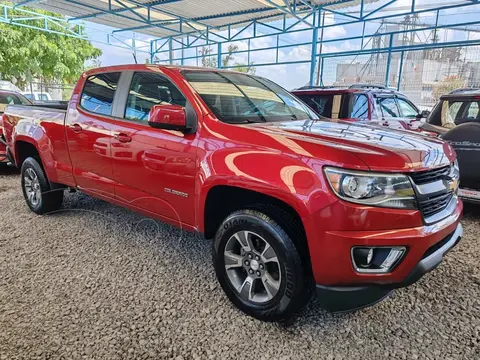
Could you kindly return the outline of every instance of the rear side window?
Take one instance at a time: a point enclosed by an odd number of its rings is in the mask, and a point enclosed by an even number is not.
[[[318,114],[321,116],[331,118],[332,116],[332,110],[334,95],[319,95],[299,94],[295,94],[299,98]]]
[[[155,73],[147,72],[134,73],[127,101],[125,112],[125,118],[131,120],[141,122],[147,122],[149,118],[150,109],[155,105],[166,105],[170,104],[185,107],[186,103],[186,99],[173,83],[163,76]]]
[[[368,100],[367,96],[362,94],[358,94],[353,96],[352,107],[349,118],[356,119],[360,119],[367,118],[368,116]]]
[[[111,73],[106,73],[89,76],[85,83],[81,97],[80,104],[83,108],[93,113],[104,115],[112,115],[113,100],[120,76],[120,72],[113,72]]]

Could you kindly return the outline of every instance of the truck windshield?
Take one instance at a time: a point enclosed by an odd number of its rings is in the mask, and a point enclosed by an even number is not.
[[[217,118],[223,122],[235,124],[259,122],[269,122],[291,120],[319,119],[306,105],[277,85],[267,80],[246,74],[211,71],[196,71],[184,70],[183,74]]]

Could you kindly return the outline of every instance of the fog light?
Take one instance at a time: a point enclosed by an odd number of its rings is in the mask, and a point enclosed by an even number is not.
[[[353,266],[357,272],[370,273],[388,273],[398,264],[406,251],[406,247],[353,247],[351,253]]]

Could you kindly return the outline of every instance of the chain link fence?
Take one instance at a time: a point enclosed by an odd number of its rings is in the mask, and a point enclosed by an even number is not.
[[[374,53],[370,55],[323,58],[323,74],[321,78],[323,85],[346,86],[356,83],[375,84],[382,84],[400,90],[422,109],[428,109],[432,107],[441,95],[458,88],[480,88],[480,46],[472,46],[468,47],[451,47],[411,51]]]

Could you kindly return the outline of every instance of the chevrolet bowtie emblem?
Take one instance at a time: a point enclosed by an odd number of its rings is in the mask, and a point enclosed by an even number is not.
[[[449,190],[454,191],[458,188],[458,183],[459,183],[458,179],[455,178],[448,182],[448,184]]]

